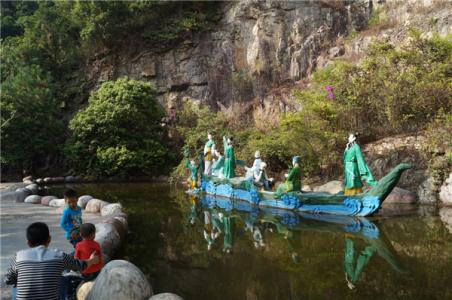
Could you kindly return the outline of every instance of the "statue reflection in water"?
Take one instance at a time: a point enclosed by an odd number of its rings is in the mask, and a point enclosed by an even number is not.
[[[376,253],[386,261],[396,272],[403,272],[394,254],[395,252],[384,233],[380,231],[376,224],[365,218],[333,215],[321,215],[297,213],[275,209],[266,209],[260,210],[255,207],[243,202],[238,202],[207,196],[200,201],[191,196],[192,205],[189,215],[189,223],[194,225],[202,214],[203,236],[207,243],[207,250],[212,250],[215,243],[223,234],[223,243],[222,252],[231,253],[234,245],[234,237],[239,225],[243,224],[243,231],[247,232],[255,249],[263,249],[269,245],[265,241],[265,237],[269,234],[276,234],[284,239],[287,245],[287,251],[292,261],[297,264],[301,261],[295,245],[300,244],[295,240],[301,238],[301,231],[318,232],[344,232],[344,266],[345,280],[348,288],[354,289],[365,268]],[[234,212],[242,212],[240,215]]]

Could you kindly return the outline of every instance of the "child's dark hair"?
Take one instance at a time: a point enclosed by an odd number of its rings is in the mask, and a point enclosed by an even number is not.
[[[95,230],[95,225],[94,225],[91,223],[85,223],[80,226],[80,233],[83,238],[86,238],[90,237],[91,234],[95,233],[96,229]]]
[[[75,190],[71,189],[67,189],[64,194],[64,197],[67,198],[77,198],[77,192]]]
[[[41,222],[37,222],[30,224],[27,228],[26,233],[27,239],[31,246],[33,247],[37,246],[44,245],[49,241],[49,236],[50,236],[48,227],[45,223]]]

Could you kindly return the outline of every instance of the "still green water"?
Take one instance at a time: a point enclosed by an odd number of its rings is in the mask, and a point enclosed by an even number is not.
[[[185,299],[452,299],[452,236],[434,210],[420,207],[407,216],[363,218],[299,215],[278,211],[259,211],[243,204],[192,198],[180,188],[163,184],[87,184],[74,186],[80,195],[87,194],[111,202],[121,202],[129,216],[129,234],[120,255],[138,266],[149,278],[155,293],[172,292],[180,295]]]

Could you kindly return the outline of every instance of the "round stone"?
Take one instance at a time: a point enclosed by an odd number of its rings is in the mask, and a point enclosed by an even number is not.
[[[101,211],[101,215],[104,217],[108,217],[122,212],[122,208],[121,204],[117,203],[112,203],[114,204],[109,204],[102,207]]]
[[[31,196],[27,196],[24,201],[25,203],[40,204],[41,202],[41,196],[37,195],[29,195]]]
[[[102,208],[102,207],[106,205],[106,202],[108,205],[108,202],[98,199],[90,199],[86,205],[85,210],[86,212],[95,213],[99,213]]]
[[[75,177],[73,176],[66,176],[64,179],[65,182],[70,183],[75,182]]]
[[[104,267],[98,276],[86,300],[95,300],[104,299],[113,300],[136,299],[148,299],[153,294],[152,289],[144,274],[133,264],[124,260],[113,260],[104,266]]]
[[[162,293],[154,295],[147,300],[183,300],[183,298],[175,294],[171,293]]]
[[[103,253],[107,254],[107,255],[111,256],[116,249],[120,246],[121,239],[114,225],[106,223],[99,223],[95,224],[96,230],[96,234],[95,239],[100,245]]]
[[[88,202],[92,199],[93,199],[93,197],[89,195],[83,195],[78,198],[78,203],[77,201],[78,206],[79,206],[83,209],[85,209]]]
[[[50,201],[49,204],[50,207],[61,207],[65,205],[66,205],[65,199],[54,199]]]
[[[33,194],[37,194],[39,190],[39,186],[36,184],[29,184],[31,185],[27,185],[25,188],[29,189],[32,193]]]
[[[78,300],[83,300],[87,299],[87,297],[93,286],[95,282],[96,281],[87,281],[89,282],[82,283],[78,288],[76,293],[77,299]]]
[[[110,217],[104,221],[104,223],[111,224],[114,226],[119,235],[122,241],[123,240],[124,240],[126,236],[127,232],[127,226],[126,226],[118,219],[114,217]]]
[[[47,206],[49,206],[50,201],[58,198],[54,196],[45,196],[41,198],[41,204]]]

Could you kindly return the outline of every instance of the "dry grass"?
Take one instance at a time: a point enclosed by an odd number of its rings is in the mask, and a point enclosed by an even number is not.
[[[260,131],[264,133],[269,133],[275,128],[279,127],[280,122],[282,115],[278,108],[272,107],[266,107],[258,106],[253,112],[254,126]]]

